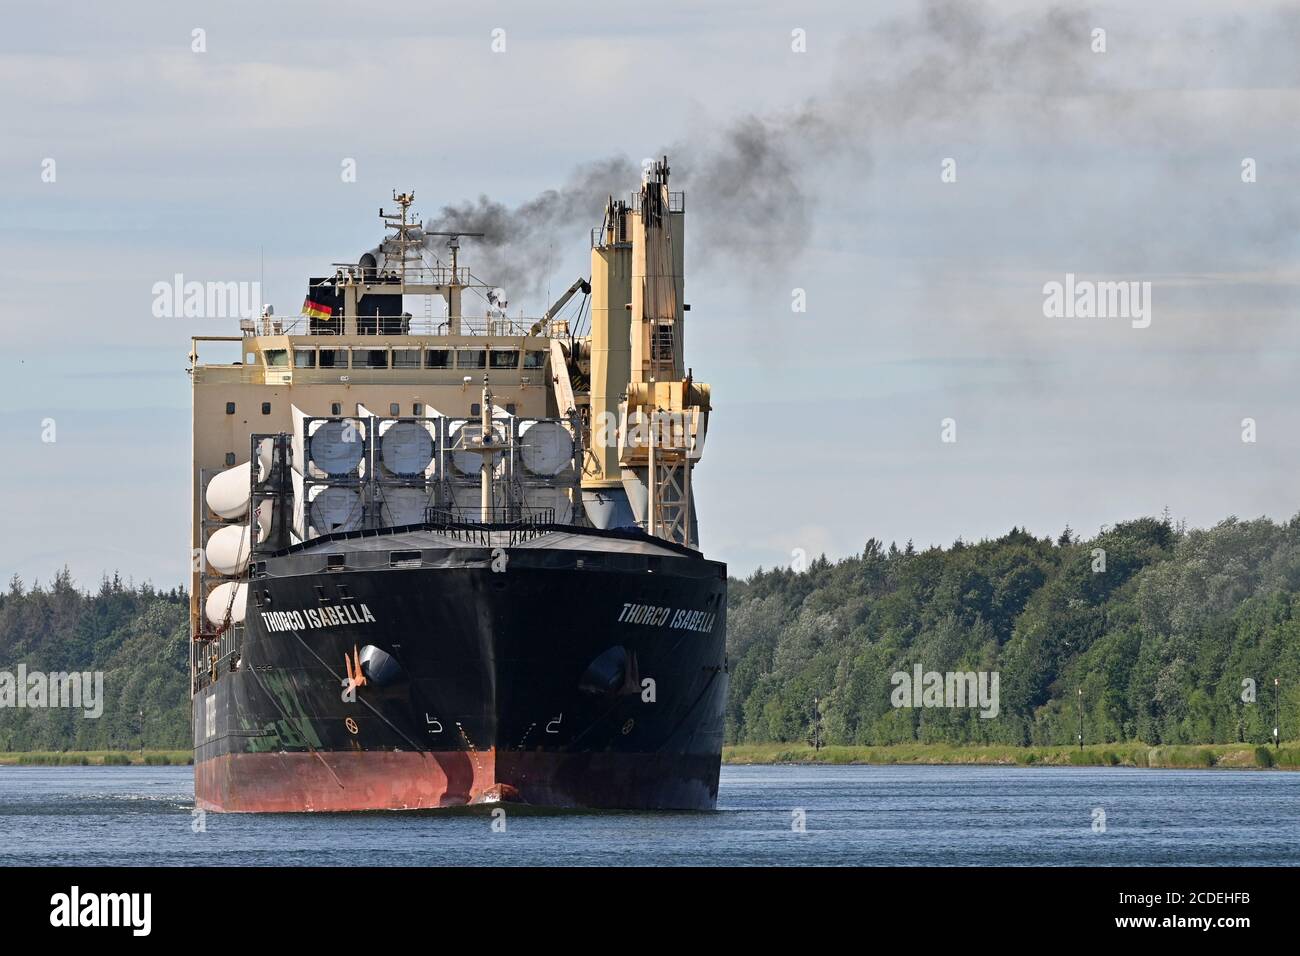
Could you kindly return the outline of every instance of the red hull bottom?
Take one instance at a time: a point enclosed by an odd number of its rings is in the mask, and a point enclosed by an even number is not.
[[[326,812],[429,809],[502,801],[517,801],[544,806],[635,809],[712,809],[716,802],[719,758],[649,754],[553,754],[510,752],[499,755],[491,749],[482,751],[427,752],[334,751],[311,753],[226,754],[195,764],[195,804],[204,810],[220,812]]]
[[[329,812],[371,810],[412,810],[464,805],[495,796],[495,752],[418,753],[414,752],[350,752],[227,754],[195,764],[195,795],[198,808],[221,812]]]

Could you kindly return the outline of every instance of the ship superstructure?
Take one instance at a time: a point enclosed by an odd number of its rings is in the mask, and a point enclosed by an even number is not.
[[[691,481],[706,435],[711,396],[684,365],[683,196],[670,191],[665,159],[627,201],[610,199],[592,239],[591,268],[540,318],[509,317],[501,293],[460,264],[461,243],[474,235],[426,232],[412,217],[413,193],[394,194],[397,210],[380,213],[390,234],[378,247],[309,281],[302,317],[286,321],[267,309],[233,336],[195,337],[190,356],[194,403],[192,677],[197,801],[216,810],[326,810],[419,808],[501,799],[562,806],[704,808],[716,801],[725,690],[725,567],[701,556]],[[580,296],[589,296],[590,330],[584,335],[562,317]],[[211,342],[239,348],[239,360],[215,365],[199,358]],[[465,314],[467,294],[482,303],[482,314]]]

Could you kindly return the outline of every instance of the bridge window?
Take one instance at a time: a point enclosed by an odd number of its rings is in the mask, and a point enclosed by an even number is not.
[[[384,369],[388,368],[388,351],[384,349],[355,349],[353,359],[353,368]]]
[[[393,368],[420,368],[420,349],[394,349],[392,352],[392,364]]]
[[[524,362],[523,367],[526,369],[539,369],[544,367],[546,353],[539,350],[529,350],[524,352]]]
[[[451,351],[442,349],[428,349],[425,354],[425,368],[434,369],[448,368],[452,367]]]
[[[295,368],[310,369],[316,368],[316,350],[311,348],[298,348],[294,350],[294,364]]]
[[[288,367],[288,354],[287,350],[281,349],[268,350],[264,353],[267,365],[271,367]]]
[[[486,368],[487,360],[487,354],[486,350],[475,350],[463,349],[457,351],[457,367],[462,369],[471,368],[481,369]]]
[[[492,350],[491,355],[491,369],[514,369],[518,367],[519,361],[519,354],[518,350],[511,349],[509,350]]]
[[[348,357],[349,353],[347,349],[332,349],[322,348],[319,352],[319,364],[321,368],[348,368]]]

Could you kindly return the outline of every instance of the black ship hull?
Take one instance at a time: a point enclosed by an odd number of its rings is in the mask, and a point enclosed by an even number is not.
[[[465,547],[426,531],[385,538],[325,542],[256,564],[238,656],[213,667],[212,680],[194,696],[195,782],[198,805],[209,810],[266,812],[419,809],[500,800],[556,807],[708,810],[716,806],[727,677],[725,661],[725,565],[643,544],[587,534],[549,536],[522,547]]]

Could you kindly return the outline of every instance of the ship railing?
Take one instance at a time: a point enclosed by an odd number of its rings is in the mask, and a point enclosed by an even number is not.
[[[232,670],[241,656],[244,636],[244,624],[232,624],[218,633],[209,635],[207,639],[198,644],[199,651],[194,658],[194,684],[196,691],[209,686],[215,677]]]
[[[355,263],[333,263],[334,279],[326,282],[331,285],[349,282],[367,284],[372,291],[379,292],[384,285],[398,285],[403,279],[407,285],[457,285],[463,287],[476,287],[484,285],[474,279],[468,267],[459,267],[453,271],[449,265],[433,264],[413,265],[409,260],[404,275],[396,268],[390,268],[380,271],[365,268]]]
[[[631,247],[631,238],[627,231],[624,220],[620,219],[618,225],[611,230],[608,220],[600,226],[592,228],[590,234],[590,244],[593,249],[602,250],[612,246]],[[669,212],[674,213],[684,213],[684,193],[679,191],[670,191],[668,195],[669,201]],[[640,192],[631,192],[628,208],[639,211],[641,199]]]
[[[524,511],[519,508],[490,506],[485,517],[482,509],[471,506],[446,506],[426,508],[426,524],[432,529],[456,538],[488,546],[493,543],[493,532],[506,532],[508,546],[514,546],[544,534],[556,527],[554,508],[541,508]]]
[[[385,336],[400,335],[449,336],[452,323],[448,317],[419,317],[405,314],[394,316],[358,316],[356,334],[360,336]],[[540,318],[528,317],[503,317],[461,316],[458,334],[469,336],[526,336],[532,333],[532,329],[540,324],[543,330],[550,326]],[[283,327],[283,331],[275,334],[326,336],[342,335],[343,324],[340,318],[324,321],[318,320],[308,321],[305,317]]]
[[[254,335],[319,336],[340,336],[344,334],[342,317],[324,320],[300,316],[291,319],[273,318],[241,321],[241,337],[229,336],[195,337],[194,341],[237,341]],[[362,315],[357,317],[355,334],[361,337],[402,335],[449,336],[452,323],[447,316],[417,316],[402,314],[398,315]],[[529,336],[535,328],[544,335],[549,335],[552,322],[539,317],[515,316],[462,316],[459,321],[459,334],[469,336]]]
[[[611,239],[609,231],[605,226],[591,228],[591,240],[590,244],[592,249],[603,250],[612,246],[631,247],[631,240],[624,234],[626,230],[621,230]]]
[[[669,211],[672,213],[684,213],[684,192],[678,191],[669,191],[668,195],[669,201]],[[640,210],[640,191],[634,191],[630,193],[629,208],[636,210]]]

